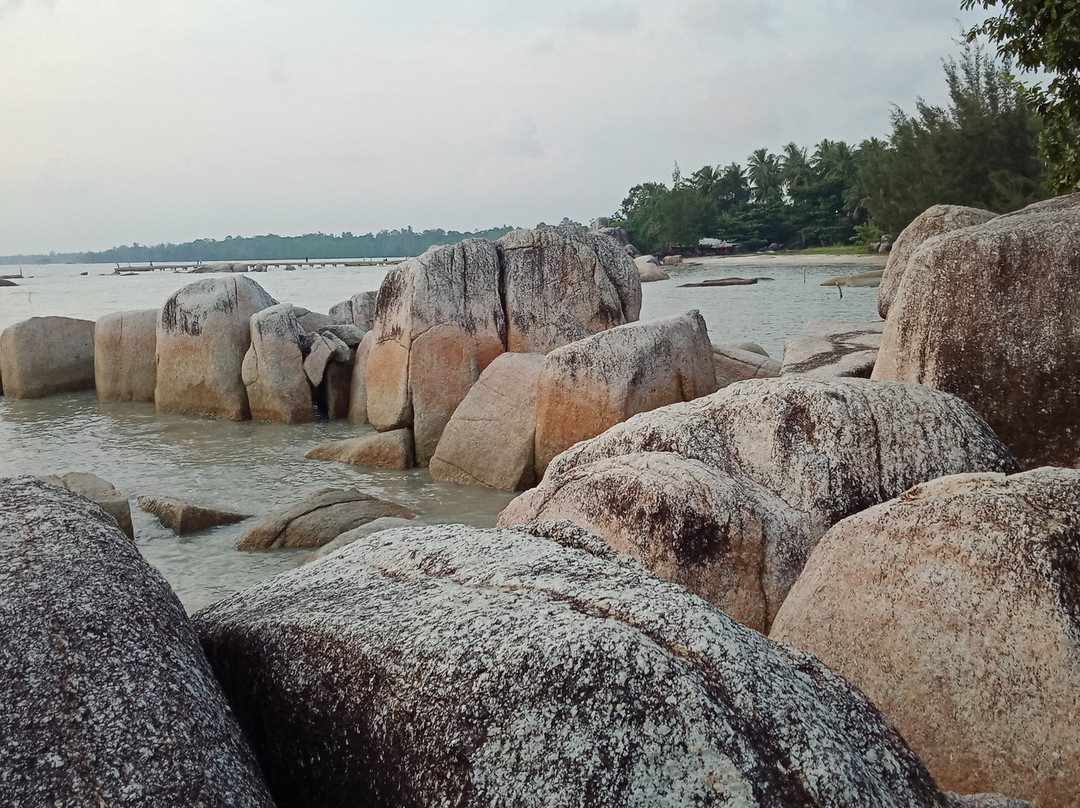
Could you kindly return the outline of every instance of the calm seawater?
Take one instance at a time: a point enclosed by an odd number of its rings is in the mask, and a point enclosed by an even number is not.
[[[434,482],[425,469],[397,472],[308,460],[303,455],[316,445],[368,433],[372,428],[342,421],[292,426],[218,420],[157,412],[151,404],[98,404],[93,391],[34,400],[0,399],[0,476],[58,474],[88,470],[111,482],[130,499],[137,544],[145,557],[163,573],[188,609],[192,611],[300,563],[308,551],[238,552],[232,546],[251,521],[177,538],[134,502],[139,495],[171,496],[260,516],[288,507],[304,495],[325,487],[350,486],[411,508],[424,523],[463,523],[490,527],[512,494]],[[876,320],[876,288],[845,289],[842,300],[834,287],[819,287],[821,280],[866,269],[856,265],[725,264],[669,269],[672,280],[643,284],[642,320],[698,308],[706,320],[713,343],[752,340],[780,359],[784,340],[796,334],[809,319]],[[0,330],[27,317],[57,315],[91,319],[117,311],[160,307],[175,290],[202,277],[161,271],[130,276],[114,275],[114,265],[24,266],[16,287],[0,287]],[[278,271],[250,275],[279,300],[321,312],[361,291],[377,289],[386,268],[334,268]],[[678,284],[734,275],[775,279],[749,286],[680,289]],[[0,275],[19,274],[19,267],[0,267]]]

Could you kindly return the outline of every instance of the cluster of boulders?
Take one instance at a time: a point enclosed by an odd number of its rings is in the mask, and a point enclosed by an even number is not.
[[[557,228],[438,248],[389,272],[375,300],[354,298],[322,317],[277,302],[238,282],[213,303],[171,300],[158,316],[156,402],[169,384],[196,390],[219,368],[235,384],[214,400],[218,415],[323,407],[346,386],[334,409],[371,422],[381,434],[317,449],[312,455],[355,462],[425,463],[435,478],[527,491],[506,507],[495,530],[413,524],[411,512],[356,492],[325,491],[247,531],[242,548],[332,546],[303,566],[197,613],[193,625],[221,691],[204,695],[205,665],[137,558],[109,557],[101,577],[130,577],[159,612],[130,611],[180,642],[168,665],[191,666],[202,706],[223,716],[199,720],[223,772],[207,767],[145,712],[148,698],[181,712],[192,692],[166,684],[152,696],[92,657],[100,628],[78,603],[80,543],[124,542],[121,533],[68,492],[31,479],[4,482],[0,582],[15,595],[0,606],[45,624],[30,651],[0,650],[0,660],[29,657],[78,673],[75,691],[61,677],[7,678],[11,745],[56,766],[43,790],[95,788],[98,801],[114,800],[117,765],[104,776],[70,761],[33,719],[38,708],[95,735],[85,748],[106,749],[110,733],[128,732],[113,760],[136,766],[142,749],[162,750],[162,764],[130,778],[142,789],[158,776],[209,804],[219,784],[239,780],[237,804],[258,804],[264,787],[280,805],[348,804],[843,805],[1074,807],[1080,785],[1080,470],[1035,465],[1078,466],[1076,273],[1080,194],[1004,214],[934,207],[898,237],[878,288],[885,323],[814,322],[788,344],[781,364],[750,343],[712,346],[698,313],[637,323],[641,281],[625,251],[605,236]],[[205,373],[162,372],[163,332]],[[99,722],[85,720],[114,688],[121,706]],[[36,786],[0,776],[3,798]],[[231,316],[247,324],[247,343],[222,327]],[[50,593],[59,588],[70,598],[54,609]],[[157,666],[153,640],[140,663]],[[110,635],[103,649],[130,642]]]
[[[763,637],[675,584],[663,581],[581,529],[562,521],[509,531],[456,526],[395,528],[364,536],[333,554],[217,603],[189,619],[168,586],[101,510],[71,492],[28,477],[0,481],[0,614],[9,628],[0,639],[0,802],[15,805],[458,805],[470,808],[547,804],[633,806],[1017,806],[1023,803],[988,797],[963,798],[941,791],[926,767],[869,699],[810,655]]]

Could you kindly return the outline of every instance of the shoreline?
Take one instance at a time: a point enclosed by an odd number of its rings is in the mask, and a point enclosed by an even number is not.
[[[883,268],[887,261],[888,254],[864,254],[860,255],[842,254],[816,254],[796,255],[760,253],[747,253],[722,256],[703,256],[687,260],[684,265],[717,266],[727,264],[790,265],[854,265],[878,267]]]

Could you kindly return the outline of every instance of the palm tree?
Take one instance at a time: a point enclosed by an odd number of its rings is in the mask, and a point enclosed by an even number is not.
[[[793,191],[804,189],[812,183],[814,178],[814,173],[807,155],[807,150],[798,146],[793,142],[789,142],[784,148],[781,158],[781,171],[785,189],[791,198]]]
[[[777,203],[782,201],[783,185],[780,159],[778,155],[770,153],[764,147],[755,151],[748,159],[748,174],[752,187],[752,197],[754,202],[760,204]]]

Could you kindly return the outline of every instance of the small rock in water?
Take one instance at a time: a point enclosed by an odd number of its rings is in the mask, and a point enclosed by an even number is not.
[[[182,500],[166,497],[140,496],[137,501],[141,509],[156,516],[162,524],[178,535],[182,535],[217,526],[237,523],[247,518],[244,514],[200,506]]]

